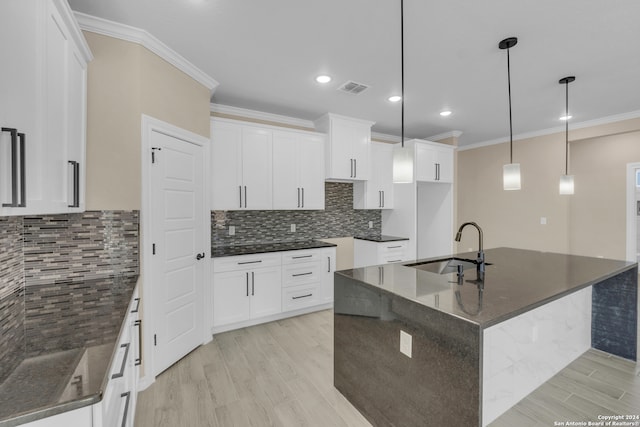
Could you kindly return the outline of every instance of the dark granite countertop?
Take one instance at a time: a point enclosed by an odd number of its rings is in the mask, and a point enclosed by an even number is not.
[[[276,252],[296,250],[314,249],[317,248],[334,247],[338,245],[317,240],[305,240],[307,241],[284,242],[278,242],[262,244],[241,245],[231,246],[222,246],[212,247],[212,258],[221,257],[262,253]]]
[[[355,239],[363,240],[381,243],[387,242],[398,241],[402,241],[409,240],[409,238],[386,235],[371,235],[369,236],[354,236]]]
[[[399,264],[388,264],[341,271],[335,273],[445,313],[461,318],[485,328],[496,324],[635,267],[636,263],[614,260],[508,248],[498,248],[485,251],[487,265],[482,291],[476,283],[477,274],[475,269],[465,270],[464,283],[458,286],[456,273],[438,274],[405,266],[422,260]],[[477,253],[460,253],[455,257],[474,260]]]
[[[31,295],[47,306],[46,297],[50,296],[59,309],[34,314],[34,329],[38,335],[36,344],[30,345],[24,359],[0,385],[0,427],[15,426],[93,404],[100,401],[107,382],[106,376],[116,351],[115,347],[139,276],[127,276],[72,282],[58,282],[54,284],[39,286],[34,290],[27,290],[27,298]],[[72,313],[78,305],[83,306],[79,313]],[[71,379],[81,379],[70,384]],[[31,313],[26,313],[27,322]]]

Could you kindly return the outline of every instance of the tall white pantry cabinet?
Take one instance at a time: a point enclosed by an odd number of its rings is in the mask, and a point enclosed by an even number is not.
[[[0,52],[3,62],[0,72],[0,127],[0,215],[17,215],[76,212],[84,210],[85,172],[87,64],[93,57],[66,1],[62,0],[3,0],[0,4],[0,14],[6,18],[0,28]]]

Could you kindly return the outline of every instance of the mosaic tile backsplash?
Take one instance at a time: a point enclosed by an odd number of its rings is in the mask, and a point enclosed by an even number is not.
[[[134,275],[139,273],[138,238],[138,211],[89,211],[82,213],[74,214],[24,217],[24,247],[25,281],[26,286],[45,284],[49,284],[57,280],[92,279],[108,277],[115,275]]]
[[[19,364],[25,349],[24,314],[24,276],[23,272],[24,260],[22,249],[22,223],[21,218],[11,217],[0,218],[0,382]]]
[[[53,310],[59,313],[83,308],[78,302],[79,282],[95,279],[104,279],[120,275],[134,276],[139,274],[139,215],[137,211],[90,211],[76,214],[16,217],[0,217],[0,361],[0,383],[25,356],[30,347],[34,353],[41,350],[37,342],[43,338],[33,333],[34,328],[29,326],[39,322],[51,323],[46,317]],[[96,298],[93,291],[81,290],[89,294],[89,298]],[[66,293],[71,296],[63,301],[59,296]]]
[[[349,183],[339,183],[325,182],[325,210],[255,211],[212,211],[211,216],[212,226],[211,230],[213,247],[223,246],[298,241],[304,240],[381,234],[381,210],[353,210],[353,185]],[[227,229],[230,225],[235,226],[235,235],[230,237]],[[291,224],[296,224],[296,232],[291,232]],[[370,221],[374,224],[371,230],[368,225]]]

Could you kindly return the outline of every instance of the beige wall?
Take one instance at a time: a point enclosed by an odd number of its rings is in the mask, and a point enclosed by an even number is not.
[[[515,141],[513,150],[514,162],[521,163],[522,191],[503,191],[502,186],[502,165],[509,162],[509,148],[507,143],[458,152],[457,175],[458,198],[457,203],[457,223],[476,220],[483,229],[486,248],[503,246],[625,259],[625,231],[626,163],[640,161],[640,120],[634,120],[570,131],[570,174],[575,174],[576,195],[561,197],[558,193],[558,179],[564,172],[564,133],[560,133]],[[458,250],[477,249],[477,237],[472,231],[464,235]],[[547,225],[540,224],[541,216],[547,219]]]
[[[87,172],[86,205],[87,210],[121,209],[126,210],[140,209],[141,199],[141,115],[146,114],[207,137],[209,136],[209,90],[159,57],[140,45],[89,32],[84,33],[95,59],[89,64],[88,77],[87,122]]]

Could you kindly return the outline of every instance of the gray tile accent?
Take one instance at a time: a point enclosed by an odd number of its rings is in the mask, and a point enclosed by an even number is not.
[[[20,362],[24,354],[25,344],[24,319],[24,275],[23,271],[24,263],[22,251],[22,217],[5,217],[0,219],[0,350],[0,384]]]
[[[341,183],[325,182],[325,210],[296,211],[212,211],[211,215],[212,227],[212,247],[299,241],[305,240],[363,235],[381,235],[381,210],[353,210],[353,185],[349,183]],[[228,235],[228,228],[231,224],[236,227],[236,233],[233,237]],[[296,224],[296,232],[292,233],[290,229],[291,224]],[[369,221],[373,221],[373,229],[368,228]]]
[[[638,313],[637,300],[638,284],[637,280],[638,272],[637,267],[608,279],[593,286],[592,299],[592,347],[633,361],[637,361],[637,331]]]
[[[34,285],[44,285],[61,280],[67,280],[103,278],[115,275],[135,275],[139,273],[138,247],[139,224],[137,211],[89,211],[84,213],[63,215],[33,216],[24,218],[24,245],[25,283],[27,287]]]

